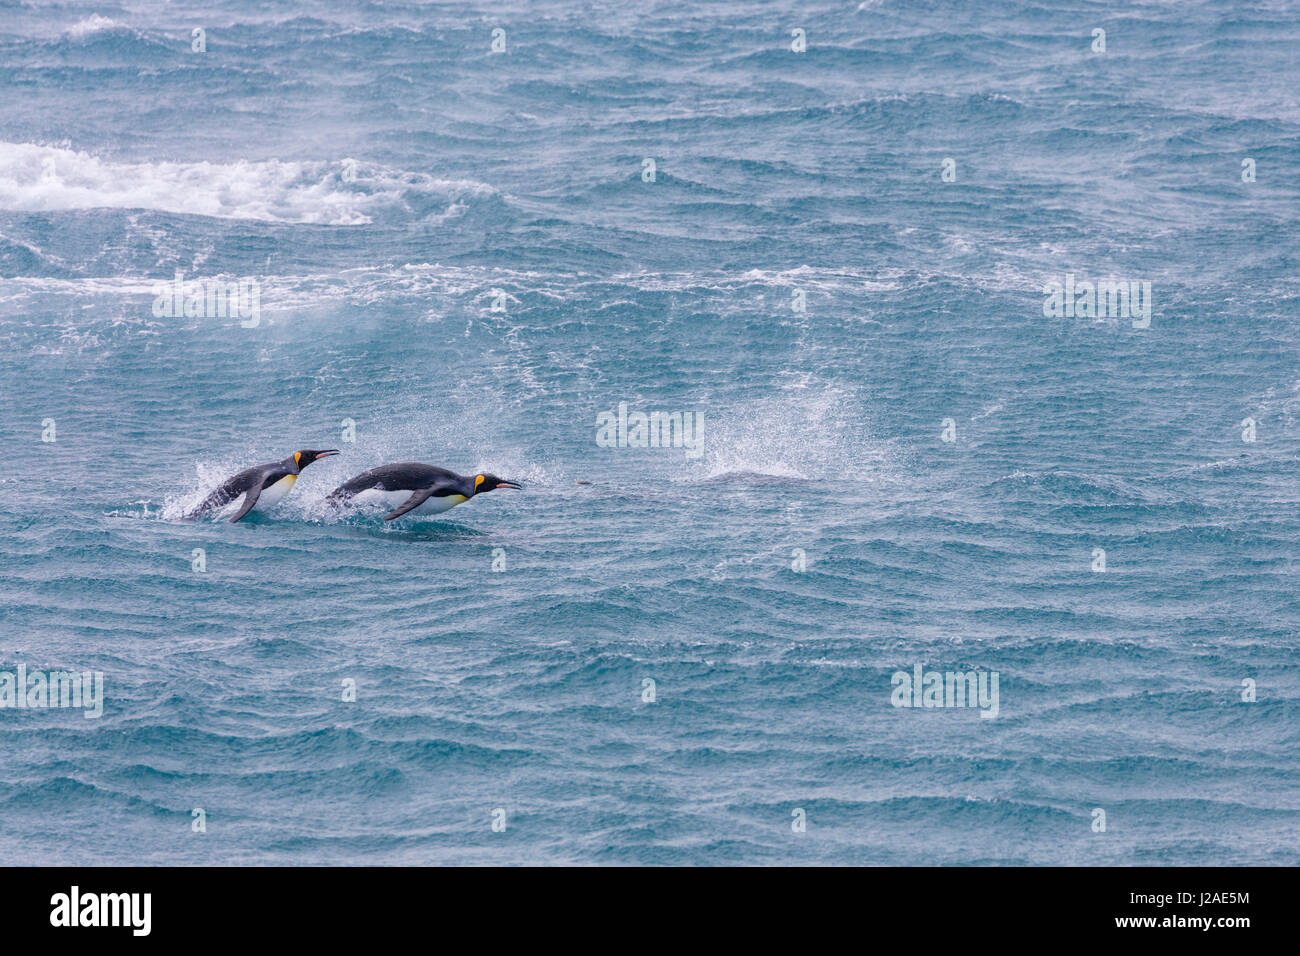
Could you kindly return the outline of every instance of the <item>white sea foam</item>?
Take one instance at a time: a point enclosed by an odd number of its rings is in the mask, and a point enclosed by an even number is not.
[[[0,142],[0,209],[30,212],[43,212],[96,208],[143,209],[207,217],[348,226],[370,223],[377,210],[402,206],[412,193],[448,197],[448,215],[458,215],[459,198],[494,194],[492,187],[472,180],[445,180],[350,160],[316,161],[247,160],[230,163],[190,162],[118,162],[73,149],[22,143]]]
[[[92,15],[77,22],[66,30],[67,35],[75,38],[79,38],[116,27],[118,24],[110,18],[101,16],[97,14]]]

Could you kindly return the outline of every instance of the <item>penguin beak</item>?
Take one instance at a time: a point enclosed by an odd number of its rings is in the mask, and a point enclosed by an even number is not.
[[[500,480],[495,488],[501,489],[503,488],[515,490],[522,490],[522,485],[516,482],[507,480]]]
[[[334,449],[324,450],[318,452],[316,456],[317,460],[339,454],[339,450]]]

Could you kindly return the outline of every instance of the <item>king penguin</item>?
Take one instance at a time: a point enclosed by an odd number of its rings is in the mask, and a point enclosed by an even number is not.
[[[314,450],[300,450],[282,461],[255,466],[240,472],[227,480],[204,499],[199,506],[185,516],[189,519],[196,518],[209,511],[225,506],[243,495],[242,506],[229,520],[233,523],[242,519],[257,505],[267,508],[273,507],[291,490],[302,470],[316,460],[338,454],[338,449]]]
[[[326,501],[337,507],[353,504],[381,503],[393,509],[383,516],[385,521],[390,521],[414,511],[424,514],[441,513],[479,494],[500,488],[521,490],[522,486],[516,482],[502,479],[490,474],[463,476],[442,468],[416,462],[405,462],[380,466],[365,472],[340,486],[329,495]]]

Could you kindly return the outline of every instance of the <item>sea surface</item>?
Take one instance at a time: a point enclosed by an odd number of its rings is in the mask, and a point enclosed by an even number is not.
[[[1300,864],[1300,327],[1300,4],[1292,2],[713,2],[55,3],[0,0],[0,670],[102,672],[103,716],[79,708],[0,707],[0,864]],[[407,459],[524,482],[427,519],[331,513],[321,501],[338,483],[375,465]],[[283,504],[239,522],[181,519],[220,480],[247,466],[322,447],[343,452],[309,467]],[[699,416],[699,450],[598,444],[597,419],[618,409]],[[996,673],[997,708],[898,707],[894,674]],[[1045,289],[1068,280],[1150,283],[1151,316],[1053,314]],[[182,281],[245,285],[247,314],[167,314],[160,289]]]

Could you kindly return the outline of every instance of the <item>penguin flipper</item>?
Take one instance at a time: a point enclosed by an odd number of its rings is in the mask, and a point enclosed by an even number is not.
[[[402,505],[385,515],[383,520],[391,521],[407,513],[423,504],[428,498],[432,496],[437,486],[416,490]]]
[[[252,486],[246,491],[243,504],[237,513],[229,519],[230,523],[234,523],[239,521],[249,513],[255,505],[260,495],[262,488],[261,483]]]

